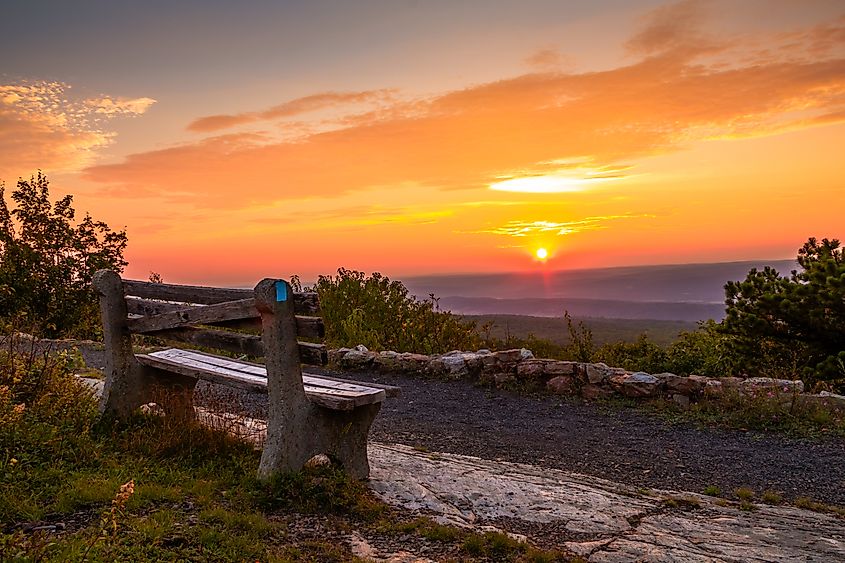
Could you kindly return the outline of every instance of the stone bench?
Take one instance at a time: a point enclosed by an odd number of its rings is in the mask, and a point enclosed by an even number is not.
[[[322,340],[324,329],[316,293],[295,293],[285,280],[265,279],[252,290],[177,285],[125,280],[111,270],[101,270],[94,276],[94,286],[99,296],[104,330],[106,379],[100,405],[101,411],[124,418],[146,403],[159,402],[165,394],[167,408],[193,414],[193,390],[198,379],[269,395],[268,429],[258,473],[263,479],[276,472],[299,470],[311,457],[322,453],[340,462],[349,474],[360,479],[368,477],[367,438],[371,425],[386,397],[398,395],[399,388],[302,373],[301,364],[324,365],[328,359],[324,343],[300,342],[298,338]],[[212,350],[221,350],[241,356],[264,357],[264,365],[196,350],[171,348],[147,354],[134,354],[130,335],[141,334]],[[259,329],[260,336],[245,331]]]

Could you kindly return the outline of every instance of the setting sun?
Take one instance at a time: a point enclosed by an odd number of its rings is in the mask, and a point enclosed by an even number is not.
[[[548,253],[547,249],[543,248],[538,248],[535,253],[537,258],[542,261],[546,260],[548,257]]]

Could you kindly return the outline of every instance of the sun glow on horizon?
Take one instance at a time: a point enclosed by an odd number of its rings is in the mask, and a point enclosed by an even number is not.
[[[542,247],[536,250],[535,254],[538,260],[543,261],[544,261],[548,258],[549,254],[547,249]]]
[[[489,184],[490,189],[496,191],[545,194],[581,192],[596,184],[623,179],[622,176],[579,177],[565,174],[551,174],[549,175],[517,177],[503,180]]]

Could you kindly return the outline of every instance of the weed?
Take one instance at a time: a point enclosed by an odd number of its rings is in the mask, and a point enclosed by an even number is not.
[[[735,496],[742,501],[749,501],[753,500],[755,496],[755,492],[751,489],[746,487],[741,487],[734,490]]]
[[[758,507],[751,502],[747,500],[742,500],[739,504],[739,509],[744,511],[748,511],[749,512],[758,510]]]
[[[783,496],[779,493],[775,491],[769,490],[765,490],[762,494],[761,498],[764,503],[775,505],[781,504],[783,500]]]
[[[689,496],[690,497],[670,497],[663,500],[663,506],[670,508],[676,508],[688,510],[693,509],[697,509],[701,507],[701,503],[697,498]]]
[[[703,494],[710,496],[718,497],[721,496],[721,489],[717,486],[713,485],[709,485],[703,490]]]

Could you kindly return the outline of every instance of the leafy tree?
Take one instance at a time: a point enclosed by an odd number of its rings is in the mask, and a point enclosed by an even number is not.
[[[782,277],[770,266],[761,271],[752,269],[743,282],[730,282],[725,286],[727,314],[724,324],[725,330],[736,337],[737,349],[751,373],[765,371],[767,367],[775,366],[783,371],[796,370],[792,373],[802,373],[808,382],[829,382],[835,385],[845,384],[845,256],[838,240],[810,238],[798,252],[797,260],[802,270],[793,270],[790,276]]]
[[[455,349],[473,349],[481,340],[475,331],[475,324],[463,322],[457,317],[440,310],[435,297],[421,301],[410,295],[407,288],[400,281],[393,281],[377,272],[368,277],[362,272],[340,268],[337,276],[320,276],[314,288],[318,292],[326,328],[326,339],[329,344],[347,346],[361,344],[373,349],[429,353],[440,353]]]
[[[127,263],[122,256],[128,241],[125,231],[112,231],[106,223],[93,220],[88,214],[76,224],[71,195],[66,195],[54,203],[49,200],[47,177],[40,172],[28,181],[20,179],[10,197],[16,206],[10,211],[5,198],[5,186],[0,183],[0,317],[5,325],[22,324],[48,337],[68,336],[89,337],[99,331],[99,317],[96,297],[91,287],[92,276],[98,269],[109,268],[122,272]]]

